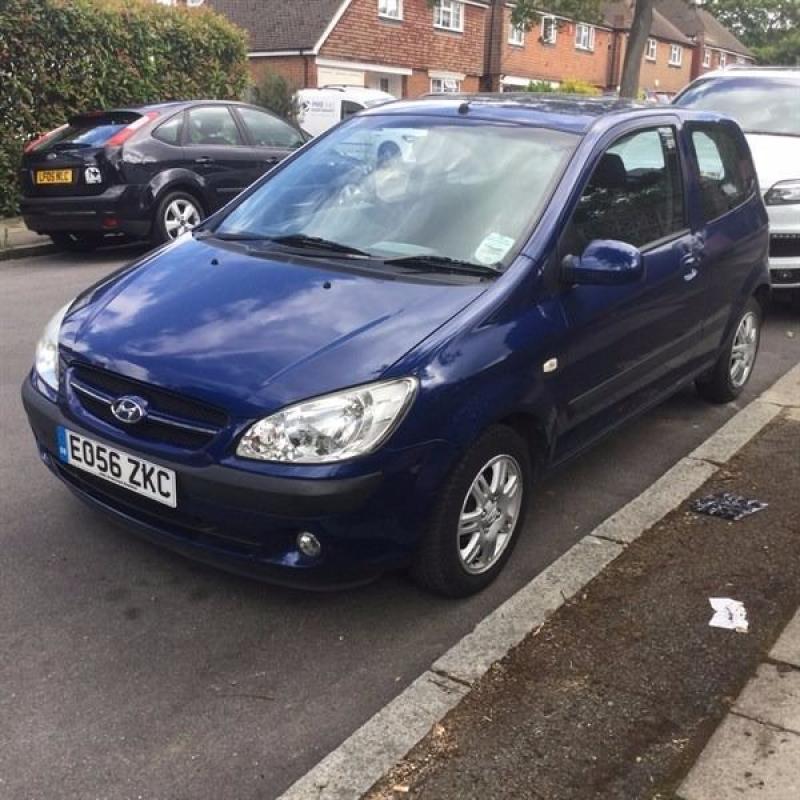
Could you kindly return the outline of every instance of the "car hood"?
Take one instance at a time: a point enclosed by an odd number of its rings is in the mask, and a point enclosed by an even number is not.
[[[221,405],[236,416],[250,417],[304,398],[377,379],[403,355],[486,290],[485,284],[452,285],[387,277],[342,269],[299,258],[291,260],[244,254],[240,247],[226,247],[190,238],[173,245],[85,294],[76,302],[62,325],[61,346],[78,357],[127,376]]]
[[[767,192],[777,181],[800,178],[800,136],[757,134],[748,133],[746,137],[752,153],[762,193]]]

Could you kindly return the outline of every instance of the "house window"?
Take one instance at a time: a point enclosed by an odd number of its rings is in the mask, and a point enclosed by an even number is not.
[[[726,53],[722,52],[720,52],[719,59],[719,67],[723,69],[726,65]]]
[[[510,24],[509,30],[508,43],[517,46],[524,46],[525,31],[523,27]]]
[[[703,55],[703,63],[702,61],[704,67],[709,67],[711,64],[712,53],[710,49],[706,48],[705,47]]]
[[[545,44],[556,44],[557,31],[558,27],[556,18],[551,16],[543,16],[541,22],[541,41]]]
[[[403,14],[402,0],[378,0],[378,16],[391,19],[402,20]]]
[[[682,55],[683,49],[681,46],[673,44],[670,47],[669,65],[676,66],[681,66],[682,62]]]
[[[464,4],[459,0],[437,0],[434,9],[434,27],[461,32],[464,27]]]
[[[204,4],[204,0],[186,0],[186,5],[189,7],[198,7]]]
[[[588,25],[581,23],[577,23],[575,30],[575,47],[578,49],[590,51],[594,49],[595,37],[595,30],[593,26]]]
[[[655,62],[657,54],[657,40],[650,38],[647,41],[645,56],[646,60]]]
[[[736,63],[739,64],[743,64],[747,63],[746,59],[744,57],[738,56],[736,58]]]
[[[461,81],[456,79],[448,78],[431,78],[431,92],[439,94],[444,93],[459,93],[461,90]]]

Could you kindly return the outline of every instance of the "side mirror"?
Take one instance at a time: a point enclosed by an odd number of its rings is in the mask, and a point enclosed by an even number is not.
[[[621,285],[634,283],[641,279],[644,273],[642,255],[638,248],[623,242],[614,240],[595,240],[589,243],[581,256],[566,255],[561,266],[561,280],[569,284],[608,285]]]

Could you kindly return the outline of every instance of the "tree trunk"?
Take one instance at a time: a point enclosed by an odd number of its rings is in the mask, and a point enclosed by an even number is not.
[[[626,49],[620,84],[620,96],[635,99],[638,95],[640,71],[647,40],[650,34],[655,0],[636,0],[635,7]]]

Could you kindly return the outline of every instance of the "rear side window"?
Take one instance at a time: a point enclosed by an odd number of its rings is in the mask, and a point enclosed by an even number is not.
[[[747,199],[755,188],[755,176],[749,155],[733,132],[720,125],[692,125],[690,128],[692,145],[698,165],[703,213],[706,220],[714,219],[739,205]]]
[[[347,100],[343,100],[341,107],[341,118],[345,119],[365,109],[362,104]]]
[[[171,145],[179,145],[183,123],[183,113],[179,113],[158,127],[152,134],[154,138]]]
[[[570,252],[581,252],[594,239],[612,239],[626,242],[640,248],[685,229],[685,213],[683,185],[674,128],[661,127],[634,132],[618,140],[602,156],[582,194],[568,231]]]
[[[298,148],[303,142],[301,135],[287,123],[268,113],[255,109],[239,107],[238,111],[255,145],[282,148]]]
[[[209,106],[191,109],[188,113],[188,143],[192,145],[241,145],[242,141],[236,124],[228,108],[224,106]]]

